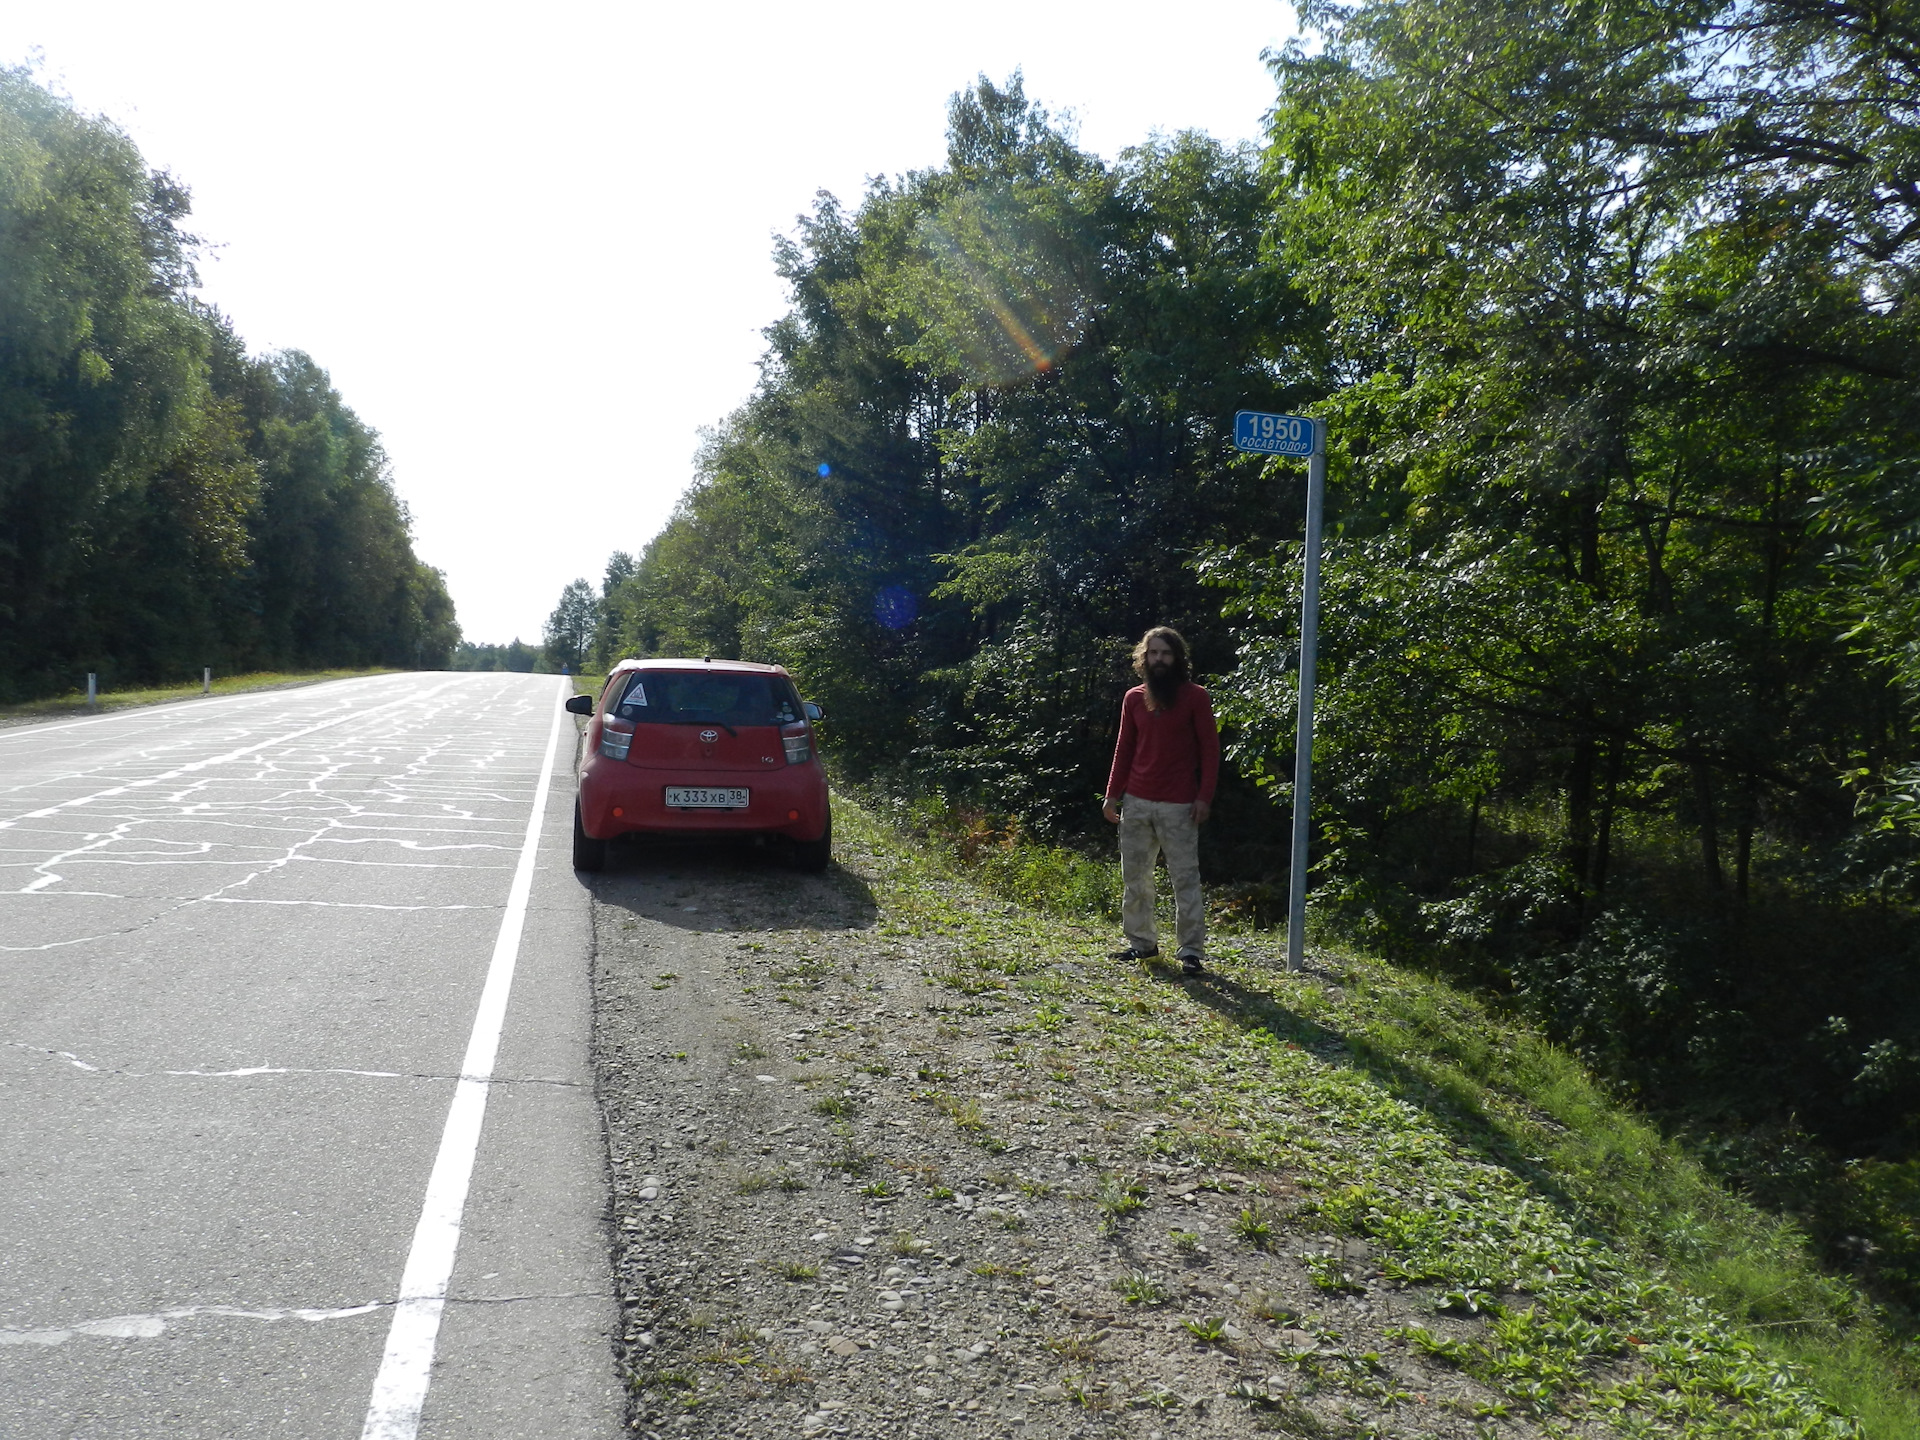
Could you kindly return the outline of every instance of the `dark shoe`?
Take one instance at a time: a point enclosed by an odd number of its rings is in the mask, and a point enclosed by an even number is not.
[[[1131,960],[1136,962],[1149,959],[1157,958],[1160,953],[1157,948],[1151,949],[1137,949],[1129,947],[1111,953],[1109,958],[1117,960]]]
[[[1206,973],[1201,957],[1195,954],[1187,954],[1180,957],[1182,973],[1189,976],[1200,975]]]

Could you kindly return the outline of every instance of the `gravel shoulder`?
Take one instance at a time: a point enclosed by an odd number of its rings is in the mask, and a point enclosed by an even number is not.
[[[1408,1320],[1468,1337],[1483,1321],[1439,1318],[1424,1292],[1381,1285],[1372,1243],[1327,1232],[1303,1213],[1310,1186],[1284,1166],[1213,1163],[1172,1139],[1193,1133],[1180,1096],[1115,1048],[1101,981],[1138,987],[1177,1026],[1208,1018],[1207,992],[1236,984],[1225,971],[1201,983],[1105,958],[1108,936],[1022,914],[951,877],[912,872],[896,840],[842,801],[836,866],[814,878],[749,855],[642,849],[623,855],[595,883],[596,1060],[613,1168],[616,1260],[633,1431],[669,1436],[863,1435],[1161,1433],[1433,1436],[1532,1435],[1532,1424],[1497,1417],[1501,1396],[1391,1337]],[[1315,1280],[1330,1264],[1353,1281],[1333,1295]],[[1265,958],[1240,955],[1225,970],[1256,968]]]

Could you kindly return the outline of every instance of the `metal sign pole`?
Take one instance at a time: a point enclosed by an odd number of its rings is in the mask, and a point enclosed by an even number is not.
[[[1298,684],[1296,749],[1287,941],[1287,969],[1297,972],[1303,968],[1306,919],[1306,887],[1309,859],[1313,721],[1323,497],[1325,481],[1325,421],[1313,422],[1313,446],[1309,461]]]
[[[1287,949],[1287,963],[1290,971],[1301,971],[1304,961],[1306,893],[1309,853],[1313,720],[1323,497],[1325,484],[1326,422],[1301,416],[1239,410],[1234,419],[1234,448],[1244,453],[1306,457],[1309,463],[1298,686],[1297,725]]]

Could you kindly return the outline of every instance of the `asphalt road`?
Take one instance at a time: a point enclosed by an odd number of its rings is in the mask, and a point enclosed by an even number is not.
[[[611,1362],[605,1159],[589,1061],[590,907],[568,864],[574,724],[554,722],[563,682],[551,677],[427,674],[355,680],[0,731],[0,1436],[21,1440],[230,1437],[605,1437],[619,1432],[620,1397]],[[443,1305],[429,1291],[452,1259]],[[546,766],[536,848],[530,822]]]

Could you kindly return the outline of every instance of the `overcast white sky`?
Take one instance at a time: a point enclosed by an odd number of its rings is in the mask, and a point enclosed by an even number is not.
[[[252,349],[302,348],[328,369],[350,406],[382,433],[425,560],[445,570],[468,639],[536,638],[563,584],[579,575],[597,581],[612,549],[639,550],[664,522],[689,479],[698,428],[718,421],[751,391],[763,328],[785,308],[769,249],[821,188],[856,202],[867,178],[940,162],[946,98],[982,72],[998,80],[1023,67],[1029,97],[1078,116],[1082,143],[1109,157],[1155,130],[1199,128],[1224,139],[1256,138],[1273,90],[1259,54],[1294,30],[1293,10],[1279,1],[981,0],[959,7],[848,0],[671,7],[580,1],[516,9],[395,3],[307,5],[12,0],[0,8],[0,64],[39,58],[41,80],[114,121],[193,190],[204,294],[229,313]]]

